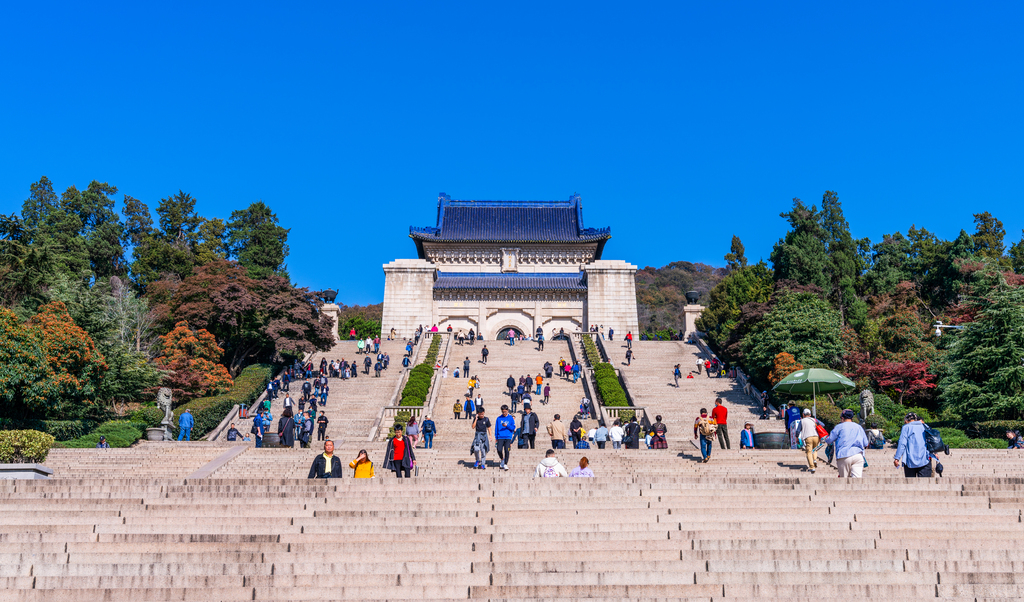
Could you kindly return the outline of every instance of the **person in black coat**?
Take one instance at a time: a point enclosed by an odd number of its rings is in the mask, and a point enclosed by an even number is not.
[[[324,446],[324,454],[316,456],[312,464],[308,477],[309,479],[334,478],[342,478],[342,465],[340,459],[333,455],[334,447],[333,441],[327,440]],[[330,468],[328,471],[328,461],[330,461]]]
[[[626,444],[626,448],[631,449],[638,449],[641,436],[641,428],[637,421],[636,417],[634,416],[624,429],[624,433],[629,442]]]
[[[404,436],[403,428],[400,424],[396,424],[394,428],[395,432],[394,437],[389,439],[385,453],[384,469],[395,471],[397,478],[402,478],[404,473],[404,478],[409,478],[411,469],[415,466],[415,455],[411,441],[408,437]],[[396,450],[396,442],[400,442],[401,452],[401,458],[395,461]]]
[[[283,410],[281,418],[279,419],[278,432],[280,440],[280,445],[287,447],[294,447],[295,433],[295,424],[292,415],[292,409],[289,407]]]

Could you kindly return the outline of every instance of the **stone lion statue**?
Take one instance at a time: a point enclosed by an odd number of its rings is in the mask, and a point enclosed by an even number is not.
[[[162,387],[157,392],[157,406],[164,411],[164,417],[160,424],[164,427],[164,440],[172,440],[172,436],[170,428],[173,423],[172,402],[172,392],[170,388]]]
[[[869,390],[864,389],[860,394],[861,414],[861,419],[864,420],[870,415],[874,414],[874,402],[873,393]]]

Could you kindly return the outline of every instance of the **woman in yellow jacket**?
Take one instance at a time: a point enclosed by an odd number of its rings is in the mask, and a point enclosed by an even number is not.
[[[375,476],[372,462],[368,458],[366,450],[361,450],[356,459],[352,461],[349,465],[354,471],[354,478],[372,478]]]

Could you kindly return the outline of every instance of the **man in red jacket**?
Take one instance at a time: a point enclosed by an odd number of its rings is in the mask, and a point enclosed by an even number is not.
[[[723,405],[723,401],[720,397],[715,400],[715,407],[710,414],[718,426],[717,432],[719,444],[721,449],[731,449],[729,437],[727,429],[727,421],[728,409]]]

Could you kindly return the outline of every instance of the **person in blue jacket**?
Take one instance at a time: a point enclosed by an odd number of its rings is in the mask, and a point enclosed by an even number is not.
[[[797,407],[795,402],[790,401],[788,405],[788,409],[785,410],[785,417],[786,431],[790,434],[791,442],[791,449],[797,449],[797,440],[796,425],[802,418],[800,408]]]
[[[497,450],[500,460],[500,468],[504,470],[509,470],[508,463],[512,441],[516,438],[516,424],[515,417],[509,414],[509,405],[501,405],[501,415],[495,420],[495,441]]]
[[[191,431],[194,425],[194,419],[190,412],[187,408],[179,417],[179,434],[178,441],[183,440],[190,441]]]

